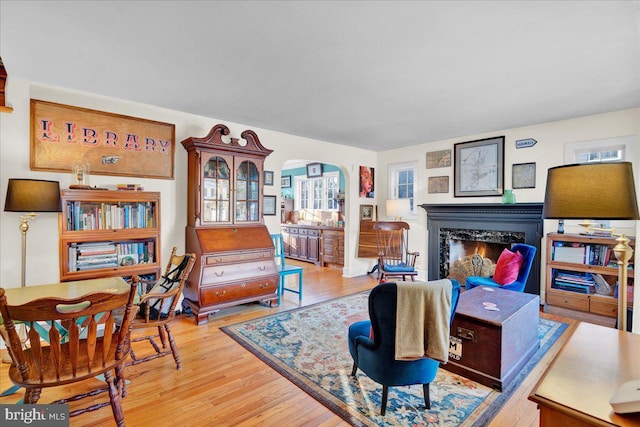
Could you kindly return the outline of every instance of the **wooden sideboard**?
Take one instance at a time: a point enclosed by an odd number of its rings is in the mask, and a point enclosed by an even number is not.
[[[616,414],[608,402],[621,384],[640,378],[640,335],[593,324],[581,322],[552,362],[528,398],[538,404],[540,409],[540,427],[614,426],[622,426],[627,427],[640,425],[640,413],[630,414]]]
[[[319,226],[295,224],[283,224],[281,228],[284,244],[284,252],[286,257],[315,264],[324,266],[328,264],[344,265],[344,229],[339,227]]]

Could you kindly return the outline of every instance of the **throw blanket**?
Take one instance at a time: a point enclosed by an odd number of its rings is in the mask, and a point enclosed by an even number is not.
[[[450,317],[452,298],[452,285],[450,280],[444,279],[428,282],[397,282],[397,304],[395,360],[413,360],[428,357],[446,364],[448,357],[450,326]]]

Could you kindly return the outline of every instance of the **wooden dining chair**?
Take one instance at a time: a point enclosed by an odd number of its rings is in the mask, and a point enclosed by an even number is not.
[[[275,250],[275,259],[276,265],[279,275],[278,304],[280,304],[284,291],[287,291],[298,294],[299,301],[303,300],[302,299],[303,275],[303,269],[297,266],[287,265],[286,266],[284,248],[284,240],[282,234],[272,234],[271,237],[273,241]],[[298,289],[288,288],[285,285],[286,277],[290,275],[298,275]]]
[[[182,369],[181,361],[176,343],[169,324],[175,317],[176,305],[185,283],[196,261],[196,255],[192,253],[181,255],[176,255],[177,248],[173,247],[170,258],[164,273],[158,281],[149,284],[151,288],[144,292],[137,303],[140,307],[138,314],[133,320],[131,326],[132,333],[131,338],[131,343],[147,341],[153,349],[152,353],[144,357],[137,357],[132,344],[130,348],[131,361],[127,362],[127,366],[144,362],[172,354],[177,368]],[[152,330],[148,334],[140,336],[135,335],[138,330]]]
[[[5,293],[4,289],[0,287],[0,310],[3,320],[11,362],[9,377],[14,384],[25,389],[23,403],[35,405],[39,401],[42,389],[92,379],[101,374],[105,375],[106,387],[51,402],[53,404],[62,404],[99,394],[106,391],[110,397],[108,402],[94,403],[90,406],[72,411],[68,414],[72,417],[110,405],[117,426],[125,426],[121,400],[126,395],[124,371],[124,362],[129,352],[128,345],[129,326],[136,310],[133,302],[139,281],[134,277],[129,290],[119,293],[110,289],[87,294],[77,298],[67,299],[48,297],[39,298],[19,305],[12,305]],[[27,346],[23,346],[23,342],[16,328],[18,322],[26,330]]]
[[[374,224],[374,228],[378,253],[378,260],[379,280],[381,283],[387,281],[391,278],[404,280],[408,277],[413,281],[418,274],[415,265],[419,252],[408,251],[408,236],[409,224],[401,221],[379,221]]]

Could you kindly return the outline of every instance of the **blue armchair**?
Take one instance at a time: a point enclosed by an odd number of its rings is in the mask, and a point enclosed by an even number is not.
[[[381,415],[385,414],[387,405],[388,387],[422,384],[426,408],[430,410],[429,385],[435,378],[440,362],[429,358],[405,361],[395,361],[397,284],[388,282],[377,286],[371,291],[369,298],[369,310],[370,320],[361,321],[350,325],[348,333],[349,350],[354,361],[353,369],[351,375],[355,376],[357,369],[361,369],[367,376],[383,386],[383,392],[381,406]],[[450,323],[454,316],[460,293],[460,284],[455,280],[451,280],[452,286],[452,299]],[[373,334],[373,339],[370,338],[370,330]]]
[[[465,285],[467,290],[480,286],[500,287],[503,289],[519,292],[523,292],[535,257],[536,251],[536,247],[526,244],[514,244],[510,250],[513,252],[518,251],[523,257],[523,262],[515,282],[505,285],[501,285],[495,282],[492,278],[477,276],[467,276]]]

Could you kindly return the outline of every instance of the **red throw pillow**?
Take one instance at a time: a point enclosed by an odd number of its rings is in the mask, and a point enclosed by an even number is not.
[[[493,279],[495,282],[501,285],[507,285],[516,281],[523,262],[523,256],[518,251],[512,252],[508,249],[504,249],[499,258],[496,267]]]

